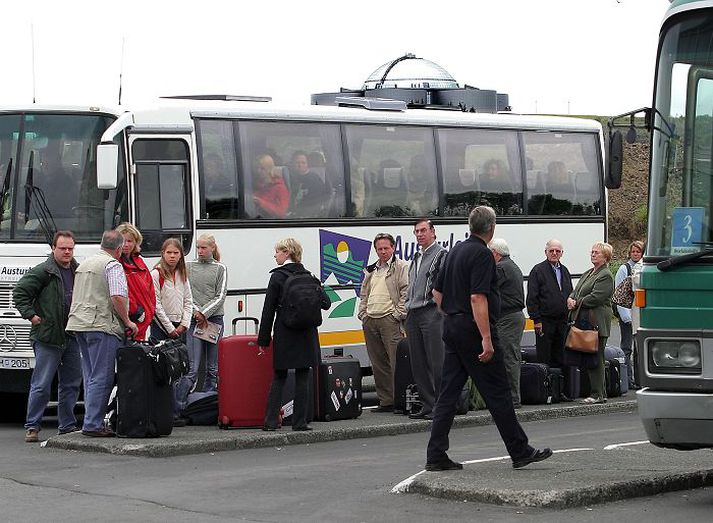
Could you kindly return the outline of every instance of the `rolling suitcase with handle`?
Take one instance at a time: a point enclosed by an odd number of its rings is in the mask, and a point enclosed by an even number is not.
[[[152,345],[128,340],[126,345],[117,349],[116,362],[117,371],[116,414],[115,433],[121,437],[140,438],[170,435],[173,428],[174,394],[172,385],[161,381],[154,370],[154,361],[151,356]]]
[[[413,411],[418,411],[421,407],[421,403],[416,399],[417,389],[413,376],[409,352],[409,344],[407,338],[403,338],[398,343],[396,353],[396,359],[394,373],[394,412],[397,413],[409,414],[410,412],[407,408],[407,390],[409,393],[409,398],[408,407]]]
[[[218,424],[220,428],[243,427],[263,427],[267,398],[273,375],[272,360],[272,346],[260,352],[257,341],[257,333],[258,319],[252,317],[234,318],[232,323],[233,335],[221,338],[218,347]],[[255,322],[255,334],[243,335],[235,335],[237,321]]]
[[[550,374],[548,365],[537,363],[522,363],[521,368],[520,386],[521,400],[522,404],[546,404],[550,402],[552,395],[550,381]]]

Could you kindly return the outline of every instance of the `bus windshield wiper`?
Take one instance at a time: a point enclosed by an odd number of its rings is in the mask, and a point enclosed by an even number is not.
[[[674,268],[679,265],[685,264],[713,253],[713,247],[709,247],[701,251],[672,257],[656,264],[657,268],[661,271],[667,271]],[[707,241],[705,244],[708,245]]]
[[[57,229],[56,225],[51,212],[46,202],[43,191],[39,187],[35,187],[33,183],[34,165],[34,151],[31,150],[28,165],[28,170],[25,187],[25,220],[28,221],[30,214],[30,209],[33,209],[48,243],[52,245],[53,236]]]

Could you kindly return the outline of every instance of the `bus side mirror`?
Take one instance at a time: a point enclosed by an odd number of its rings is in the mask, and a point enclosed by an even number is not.
[[[117,144],[110,143],[108,144],[100,144],[97,149],[97,185],[98,189],[113,189],[117,188],[119,147]]]
[[[610,134],[607,169],[605,181],[605,186],[609,189],[616,189],[620,188],[622,180],[623,162],[623,141],[621,131],[615,131]]]

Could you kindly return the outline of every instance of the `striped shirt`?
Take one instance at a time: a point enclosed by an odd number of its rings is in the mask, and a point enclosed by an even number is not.
[[[108,283],[110,296],[120,296],[128,299],[128,286],[123,267],[117,260],[112,260],[105,266],[105,274]]]

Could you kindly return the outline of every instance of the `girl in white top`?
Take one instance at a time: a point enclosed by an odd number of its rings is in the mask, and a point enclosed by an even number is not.
[[[156,298],[156,312],[154,321],[151,326],[151,336],[158,340],[169,338],[179,338],[185,341],[185,333],[190,325],[192,314],[192,293],[188,280],[183,248],[179,239],[169,238],[163,243],[161,251],[161,259],[151,272]]]

